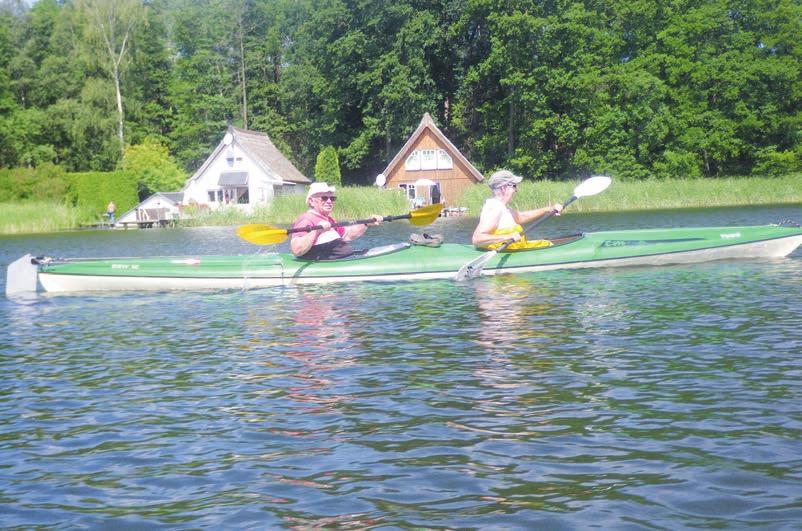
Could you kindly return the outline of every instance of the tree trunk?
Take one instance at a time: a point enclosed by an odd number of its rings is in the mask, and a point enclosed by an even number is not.
[[[120,142],[121,156],[123,156],[125,151],[124,132],[124,114],[120,82],[120,73],[117,64],[115,64],[113,70],[113,74],[115,86],[118,117],[118,137]]]
[[[514,152],[515,143],[514,132],[514,116],[515,112],[514,95],[514,91],[510,96],[508,107],[508,137],[507,154],[508,158],[511,158]]]
[[[240,11],[239,28],[240,67],[240,76],[242,96],[242,113],[244,128],[248,130],[248,104],[247,97],[246,76],[245,61],[243,37],[243,25],[242,14]]]

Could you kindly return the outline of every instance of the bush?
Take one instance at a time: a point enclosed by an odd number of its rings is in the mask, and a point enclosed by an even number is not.
[[[94,211],[100,213],[105,213],[108,202],[112,201],[116,204],[118,213],[125,212],[138,204],[137,179],[129,172],[86,172],[69,174],[71,187],[68,196],[70,203],[80,208]]]
[[[62,168],[51,163],[47,163],[35,168],[22,168],[0,169],[0,202],[27,201],[63,201],[69,187],[69,181],[66,174]]]
[[[689,152],[677,152],[668,150],[663,153],[663,159],[654,163],[655,172],[657,177],[665,179],[673,178],[684,179],[696,179],[702,177],[701,162],[697,154]]]
[[[338,156],[334,146],[326,146],[320,152],[317,157],[314,172],[316,181],[321,182],[325,182],[333,186],[341,186],[341,174]]]
[[[152,138],[148,137],[140,144],[127,147],[120,166],[122,170],[137,176],[137,183],[140,194],[143,198],[155,192],[168,192],[181,190],[186,180],[186,174],[169,154],[167,147]]]
[[[756,176],[765,176],[776,177],[790,173],[802,169],[802,160],[796,152],[792,151],[777,151],[775,146],[771,146],[758,151],[756,163],[751,173]]]

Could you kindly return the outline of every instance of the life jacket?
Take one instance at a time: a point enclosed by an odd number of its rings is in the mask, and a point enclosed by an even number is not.
[[[516,251],[533,249],[549,247],[553,245],[551,241],[542,239],[530,241],[527,240],[522,228],[518,223],[514,227],[503,229],[497,229],[492,233],[495,235],[511,235],[517,233],[521,233],[521,240],[512,243],[505,248],[506,251]],[[490,250],[494,250],[500,247],[505,242],[498,242],[489,245],[483,248]]]

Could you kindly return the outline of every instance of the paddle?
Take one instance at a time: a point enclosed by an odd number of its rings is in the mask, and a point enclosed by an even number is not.
[[[299,228],[284,229],[264,224],[249,224],[238,227],[237,232],[239,237],[251,243],[262,245],[276,244],[285,241],[290,234],[300,232],[307,232],[323,228],[318,225]],[[442,203],[438,203],[416,209],[407,214],[383,217],[383,223],[403,219],[409,219],[412,224],[418,226],[425,226],[431,224],[439,215],[443,207]],[[374,223],[373,218],[361,220],[337,222],[332,227]]]
[[[502,243],[499,247],[484,254],[462,266],[456,275],[455,280],[462,281],[473,279],[481,275],[484,265],[498,253],[504,250],[516,240],[508,239]],[[587,179],[581,183],[574,189],[572,196],[562,204],[566,207],[581,197],[593,196],[605,190],[611,183],[611,178],[606,176],[595,176]],[[529,231],[536,226],[542,223],[554,215],[557,212],[553,211],[531,223],[525,228],[524,233]]]

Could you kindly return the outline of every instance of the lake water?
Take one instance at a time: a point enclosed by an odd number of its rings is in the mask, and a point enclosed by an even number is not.
[[[277,288],[244,292],[135,293],[38,297],[23,301],[0,300],[0,528],[370,528],[643,529],[726,528],[798,529],[802,508],[802,250],[786,259],[663,267],[565,271],[482,279],[465,283],[446,281]],[[84,232],[0,238],[0,270],[26,252],[69,257],[253,253],[260,250],[237,239],[232,228]],[[780,207],[561,216],[543,225],[543,234],[635,227],[755,224],[802,219],[802,207]],[[406,238],[414,230],[403,221],[372,228],[360,244],[381,244]],[[427,231],[445,234],[447,241],[466,241],[475,219],[440,219]]]

